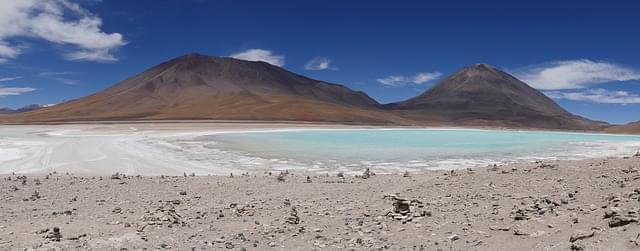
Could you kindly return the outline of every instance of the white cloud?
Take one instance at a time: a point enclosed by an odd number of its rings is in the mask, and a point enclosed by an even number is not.
[[[545,90],[578,89],[586,88],[592,85],[602,83],[619,81],[640,80],[640,71],[616,64],[605,62],[600,62],[584,59],[580,60],[572,60],[552,62],[537,66],[527,67],[524,69],[515,71],[514,75],[535,88]]]
[[[305,64],[305,69],[308,70],[319,70],[336,69],[331,65],[332,61],[331,59],[323,57],[316,57],[307,62],[306,66]]]
[[[14,58],[20,53],[20,49],[17,47],[10,47],[6,42],[2,41],[2,37],[0,37],[0,63],[3,63],[7,61]]]
[[[8,87],[0,86],[0,97],[9,96],[13,96],[20,95],[24,93],[29,92],[36,90],[36,89],[29,87]]]
[[[106,62],[117,61],[113,53],[116,49],[126,44],[121,33],[106,33],[101,30],[102,20],[79,5],[68,0],[2,0],[0,7],[0,63],[17,57],[22,51],[20,45],[12,44],[7,40],[17,37],[26,37],[40,39],[56,44],[72,46],[74,51],[67,53],[64,58],[72,60]]]
[[[411,84],[422,84],[427,83],[436,79],[437,79],[443,75],[438,72],[420,72],[413,76],[406,76],[394,75],[383,78],[377,79],[375,80],[386,87],[398,87],[405,86]]]
[[[431,73],[418,73],[418,74],[414,76],[413,81],[414,83],[419,84],[427,83],[428,82],[436,79],[440,77],[441,75],[442,74],[438,72],[435,72]]]
[[[18,77],[10,77],[0,78],[0,82],[12,81],[15,80],[23,78],[20,76],[16,76]]]
[[[268,50],[258,49],[250,49],[245,51],[237,53],[230,55],[230,57],[243,60],[252,61],[259,61],[266,62],[273,65],[280,66],[284,66],[284,56],[276,55],[272,53],[272,52]]]
[[[640,95],[623,91],[615,91],[603,89],[586,89],[588,90],[570,91],[553,91],[545,92],[546,95],[554,99],[563,99],[575,101],[584,101],[597,103],[616,104],[640,104]]]

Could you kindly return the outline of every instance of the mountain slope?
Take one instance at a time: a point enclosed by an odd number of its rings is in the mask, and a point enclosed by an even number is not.
[[[192,119],[267,120],[387,123],[403,119],[379,110],[377,102],[364,93],[353,91],[343,86],[310,79],[263,62],[254,62],[193,54],[189,54],[158,65],[142,73],[95,94],[48,108],[22,114],[13,119],[23,121],[119,120]]]
[[[512,76],[494,67],[484,64],[467,67],[448,77],[426,92],[414,98],[401,102],[387,105],[388,109],[395,110],[413,119],[420,120],[441,121],[455,125],[464,125],[522,127],[586,130],[600,129],[605,123],[591,121],[574,115],[566,111],[545,95]]]

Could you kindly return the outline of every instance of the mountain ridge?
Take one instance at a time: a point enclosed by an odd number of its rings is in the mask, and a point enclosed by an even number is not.
[[[254,62],[225,57],[208,56],[196,53],[190,53],[161,63],[99,92],[54,106],[14,115],[3,116],[0,120],[7,122],[48,122],[117,120],[184,120],[188,119],[221,120],[252,120],[357,123],[361,124],[475,126],[580,130],[600,130],[606,123],[592,121],[569,113],[545,95],[505,72],[487,64],[478,64],[464,68],[441,81],[435,86],[416,97],[397,103],[381,104],[362,91],[355,91],[345,86],[312,79],[265,62]]]

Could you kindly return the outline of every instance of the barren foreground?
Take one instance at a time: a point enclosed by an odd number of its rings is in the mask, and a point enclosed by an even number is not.
[[[3,176],[0,181],[0,250],[31,249],[161,249],[194,250],[215,249],[256,250],[261,249],[300,250],[316,249],[471,250],[628,250],[639,248],[640,236],[639,212],[640,208],[640,156],[618,159],[546,162],[482,168],[460,171],[432,171],[421,174],[375,175],[368,177],[308,177],[296,174],[223,177],[126,177],[121,175],[94,177],[60,173],[43,176]]]

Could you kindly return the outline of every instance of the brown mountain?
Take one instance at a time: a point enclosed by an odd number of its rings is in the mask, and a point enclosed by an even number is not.
[[[592,130],[601,129],[606,123],[592,121],[572,114],[562,108],[542,93],[507,73],[489,65],[483,64],[478,64],[463,69],[445,79],[429,90],[414,98],[401,102],[387,105],[387,108],[399,112],[412,119],[425,121],[440,121],[454,125],[477,125],[560,129],[583,130]]]
[[[86,97],[12,117],[13,121],[133,120],[178,119],[263,120],[284,120],[307,121],[385,123],[399,122],[404,119],[378,109],[379,104],[363,92],[354,91],[344,86],[311,79],[298,75],[264,62],[253,62],[227,58],[190,54],[163,63],[119,83],[105,90]]]

